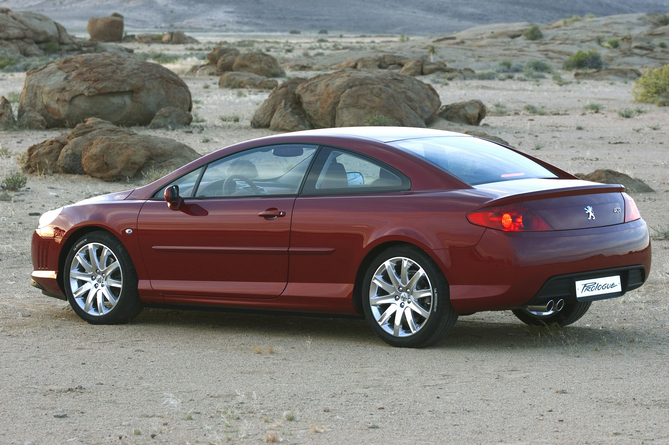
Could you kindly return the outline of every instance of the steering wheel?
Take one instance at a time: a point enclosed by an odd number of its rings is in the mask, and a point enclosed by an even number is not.
[[[223,184],[222,191],[224,196],[230,196],[234,194],[236,190],[237,181],[242,181],[246,183],[250,186],[251,191],[256,195],[261,194],[261,190],[258,186],[254,184],[252,180],[242,175],[232,175],[225,179]]]

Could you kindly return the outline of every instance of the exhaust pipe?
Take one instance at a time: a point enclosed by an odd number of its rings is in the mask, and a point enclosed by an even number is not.
[[[555,303],[554,308],[555,311],[561,311],[564,307],[564,301],[562,298]]]
[[[555,306],[553,300],[549,300],[545,305],[531,305],[526,307],[527,310],[534,312],[550,312],[554,310]],[[563,302],[564,304],[563,300],[559,300]]]

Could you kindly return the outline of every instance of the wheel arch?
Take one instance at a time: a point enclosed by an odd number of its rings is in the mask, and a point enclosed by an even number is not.
[[[118,236],[107,228],[100,226],[85,226],[77,229],[73,232],[69,234],[62,246],[59,254],[58,265],[57,282],[63,292],[65,293],[65,288],[63,280],[65,263],[69,252],[73,245],[86,234],[94,232],[105,232],[114,237],[123,245],[123,243]]]
[[[355,310],[361,314],[363,313],[362,302],[362,286],[367,269],[376,256],[382,252],[392,247],[404,245],[416,248],[420,250],[430,257],[435,263],[439,269],[443,272],[440,263],[429,250],[424,247],[412,242],[400,240],[389,240],[381,243],[373,247],[363,258],[358,268],[355,279],[353,293],[353,302]]]

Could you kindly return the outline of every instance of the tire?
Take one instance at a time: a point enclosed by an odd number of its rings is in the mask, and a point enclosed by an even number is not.
[[[64,286],[68,300],[75,313],[90,324],[114,324],[127,323],[141,312],[142,304],[137,291],[138,278],[130,256],[119,240],[108,232],[97,231],[86,234],[71,247],[64,265]]]
[[[585,315],[592,303],[590,302],[577,302],[573,303],[565,303],[561,311],[539,312],[534,312],[527,309],[517,309],[512,311],[516,317],[528,325],[541,326],[545,326],[556,323],[563,327],[571,324],[575,322]]]
[[[384,251],[375,258],[369,266],[364,278],[362,289],[362,303],[365,316],[369,324],[381,339],[392,346],[417,348],[429,346],[442,340],[453,328],[457,320],[458,316],[450,304],[448,284],[442,272],[430,257],[421,250],[412,246],[395,246]]]

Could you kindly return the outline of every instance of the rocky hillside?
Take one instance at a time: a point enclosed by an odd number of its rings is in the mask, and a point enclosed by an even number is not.
[[[264,0],[242,2],[235,0],[103,0],[96,1],[76,0],[3,0],[1,6],[15,10],[28,10],[41,13],[59,22],[72,31],[85,30],[87,20],[94,16],[106,16],[116,11],[125,17],[127,29],[164,29],[169,27],[237,32],[287,32],[291,30],[314,31],[325,29],[336,32],[430,35],[460,31],[474,26],[506,22],[530,21],[543,24],[577,15],[584,16],[591,13],[598,17],[621,14],[648,12],[669,13],[669,6],[666,0],[606,0],[559,1],[543,0],[471,0],[464,2],[449,0],[417,0],[409,2],[398,0],[351,0],[304,2],[289,0]]]

